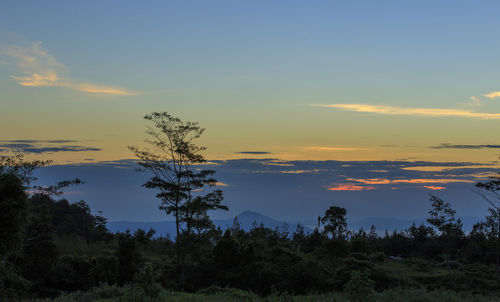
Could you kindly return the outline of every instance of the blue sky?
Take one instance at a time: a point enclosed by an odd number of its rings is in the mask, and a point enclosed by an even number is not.
[[[207,146],[206,158],[233,166],[237,160],[261,160],[272,158],[289,163],[357,162],[365,166],[387,162],[488,165],[489,172],[496,171],[499,157],[500,83],[500,20],[497,16],[500,4],[496,1],[265,1],[3,1],[0,13],[0,127],[0,153],[24,151],[28,159],[51,159],[58,165],[53,169],[78,165],[78,169],[61,170],[64,175],[84,173],[90,191],[81,195],[93,206],[102,207],[112,219],[121,219],[136,214],[145,219],[159,219],[154,207],[141,210],[136,204],[140,191],[123,195],[137,197],[127,201],[128,207],[118,207],[112,196],[128,189],[117,186],[108,192],[104,183],[98,192],[91,179],[99,177],[102,162],[131,161],[133,156],[126,146],[143,144],[145,125],[142,115],[155,111],[166,111],[185,120],[199,121],[207,130],[198,143]],[[482,212],[485,207],[464,206],[468,203],[467,184],[485,179],[485,173],[467,177],[470,182],[408,186],[393,190],[386,184],[371,190],[328,191],[324,186],[355,189],[364,183],[340,177],[341,170],[331,174],[301,173],[276,177],[250,174],[239,186],[223,187],[236,211],[251,209],[282,218],[297,218],[303,206],[310,217],[334,201],[352,208],[351,215],[411,215],[422,212],[429,193],[435,191],[453,198],[464,211]],[[222,164],[224,182],[231,183],[239,174]],[[275,187],[290,176],[295,186]],[[301,195],[294,191],[301,182],[309,184]],[[405,176],[398,171],[384,182]],[[470,171],[453,169],[458,178]],[[426,178],[441,179],[438,172]],[[304,205],[309,195],[313,206]],[[279,212],[289,202],[288,212]],[[367,174],[356,178],[374,179]],[[141,185],[137,174],[133,181]],[[261,192],[258,197],[247,192]]]

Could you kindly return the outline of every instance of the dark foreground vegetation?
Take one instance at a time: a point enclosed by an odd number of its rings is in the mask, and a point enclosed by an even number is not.
[[[0,301],[299,301],[500,301],[500,272],[498,264],[498,211],[490,195],[491,215],[476,224],[471,232],[466,234],[450,205],[436,196],[430,196],[428,225],[411,225],[407,230],[379,233],[373,226],[370,230],[348,231],[343,208],[332,206],[318,219],[318,227],[310,234],[300,227],[290,231],[285,226],[273,230],[257,224],[248,232],[241,229],[237,220],[226,230],[215,228],[207,214],[207,210],[224,210],[221,191],[206,190],[199,194],[190,194],[193,190],[214,184],[211,171],[188,168],[176,171],[168,170],[169,165],[161,166],[169,158],[157,158],[136,149],[143,167],[158,169],[146,186],[158,190],[162,209],[175,217],[179,226],[175,238],[156,237],[154,229],[111,234],[106,228],[106,219],[101,214],[95,215],[84,201],[72,202],[60,197],[63,187],[80,183],[78,179],[62,182],[50,187],[33,187],[32,171],[46,162],[24,162],[22,157],[2,157],[0,164]],[[478,184],[478,189],[485,194],[498,192],[499,179]],[[191,162],[203,162],[202,158],[189,154]],[[190,129],[199,129],[195,124],[189,124]],[[185,165],[189,160],[179,158]],[[175,183],[184,183],[176,188]]]

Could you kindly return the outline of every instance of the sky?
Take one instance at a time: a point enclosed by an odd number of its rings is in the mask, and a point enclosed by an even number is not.
[[[287,166],[307,163],[319,169],[333,162],[347,162],[326,173],[309,172],[310,166],[295,170],[296,181],[311,184],[304,194],[320,203],[306,215],[312,216],[333,200],[344,205],[359,217],[370,214],[365,205],[357,204],[359,196],[384,210],[378,216],[413,215],[411,203],[427,204],[427,193],[437,192],[455,198],[458,207],[467,204],[459,189],[498,171],[500,150],[499,128],[500,121],[500,20],[497,15],[500,5],[497,1],[308,1],[105,1],[6,1],[2,2],[0,15],[0,153],[25,152],[27,159],[50,159],[64,171],[77,171],[74,167],[93,169],[87,178],[97,177],[99,169],[107,167],[110,173],[124,162],[129,163],[134,157],[127,147],[144,145],[146,123],[142,118],[146,113],[166,111],[184,120],[197,121],[207,130],[198,143],[207,147],[206,158],[219,164],[219,169],[236,166],[239,160],[249,163],[273,160]],[[221,173],[228,185],[225,189],[239,210],[256,209],[289,219],[300,217],[302,205],[293,192],[298,185],[292,182],[275,195],[262,174],[243,169],[230,174]],[[434,182],[418,183],[419,175],[407,175],[402,166],[387,175],[357,175],[356,179],[373,179],[367,182],[355,181],[345,168],[356,162],[365,167],[382,163],[425,162],[425,166],[475,166],[471,169],[444,169],[447,177],[467,181],[449,183],[433,170]],[[102,205],[113,219],[133,219],[138,198],[126,201],[132,206],[121,214],[108,200],[94,201],[99,194],[84,195],[91,205]],[[244,171],[248,172],[246,183],[231,187],[232,178]],[[402,203],[401,212],[391,212],[383,199]],[[286,214],[277,209],[292,198],[297,205]],[[159,219],[156,207],[136,219]],[[260,197],[248,194],[254,186],[264,187]],[[483,213],[485,208],[470,205],[462,210]],[[412,189],[425,194],[416,202]],[[413,196],[410,201],[401,200],[404,192]],[[409,186],[389,191],[390,185]],[[94,190],[90,182],[81,190]],[[125,191],[125,187],[116,187],[114,192]],[[273,200],[263,198],[268,192]],[[261,201],[247,201],[250,196]],[[478,171],[476,166],[487,167]]]
[[[498,166],[458,162],[452,163],[416,161],[287,161],[273,159],[234,159],[213,161],[206,167],[215,170],[219,184],[218,188],[223,190],[225,203],[229,206],[230,211],[216,211],[209,214],[214,219],[230,219],[243,212],[249,210],[283,221],[315,225],[318,217],[331,205],[346,207],[348,222],[354,223],[370,218],[395,218],[406,221],[424,221],[430,208],[429,193],[435,194],[451,204],[459,217],[469,217],[463,220],[476,222],[487,214],[487,205],[474,191],[476,181],[498,174]],[[136,172],[137,165],[134,160],[116,161],[79,164],[55,165],[41,169],[36,173],[43,185],[49,185],[61,179],[70,179],[77,176],[86,182],[82,185],[68,188],[64,197],[71,201],[85,200],[95,212],[100,211],[111,221],[154,221],[171,220],[158,210],[159,201],[154,197],[157,192],[141,187],[150,175]],[[401,227],[408,227],[411,223],[403,222]]]

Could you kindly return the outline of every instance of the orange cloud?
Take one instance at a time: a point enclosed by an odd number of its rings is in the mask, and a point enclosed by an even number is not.
[[[389,184],[392,182],[388,179],[379,178],[365,179],[361,179],[347,178],[347,180],[352,181],[360,182],[366,184]]]
[[[52,86],[56,86],[58,85],[58,81],[60,80],[57,74],[51,71],[47,71],[43,74],[33,73],[30,75],[25,77],[11,76],[11,78],[15,79],[21,86],[34,87]]]
[[[335,186],[329,187],[328,186],[327,190],[332,191],[357,191],[368,190],[372,190],[376,189],[375,187],[371,186],[362,186],[354,184],[345,183],[343,184],[336,184]]]
[[[398,184],[402,183],[415,184],[438,183],[442,184],[447,183],[454,183],[465,182],[470,183],[475,181],[460,179],[399,179],[391,180],[383,178],[362,179],[348,178],[345,180],[353,181],[365,184],[375,185],[386,184]]]
[[[281,170],[283,171],[278,171],[278,173],[287,174],[298,174],[309,173],[319,171],[317,170]]]
[[[392,180],[391,183],[408,183],[415,184],[434,183],[462,183],[460,182],[471,183],[475,181],[460,179],[398,179],[396,180]]]
[[[468,165],[464,166],[429,166],[409,167],[405,167],[401,169],[404,170],[416,171],[429,172],[439,172],[448,170],[459,169],[470,169],[489,168],[493,169],[498,168],[500,168],[500,166],[498,165]]]
[[[437,117],[461,117],[485,119],[500,119],[500,113],[485,113],[459,109],[445,108],[410,108],[380,105],[356,104],[325,104],[323,105],[311,105],[314,106],[321,107],[336,108],[347,111],[371,113],[390,115],[405,115],[414,116]]]
[[[446,187],[440,186],[422,186],[425,188],[432,190],[442,190],[446,189]]]
[[[118,88],[107,86],[103,86],[85,83],[81,83],[83,84],[68,84],[67,86],[72,88],[78,91],[97,94],[102,94],[119,95],[126,96],[137,95],[137,93],[128,91]]]

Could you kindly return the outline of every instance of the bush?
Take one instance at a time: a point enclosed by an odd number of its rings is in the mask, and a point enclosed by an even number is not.
[[[345,284],[344,289],[344,293],[346,293],[351,302],[365,302],[370,300],[374,293],[374,288],[375,282],[369,278],[367,273],[363,271],[352,271],[350,280]]]
[[[95,285],[102,283],[106,283],[111,284],[117,283],[118,279],[118,258],[115,256],[100,256],[92,258],[91,263],[90,275]]]
[[[236,299],[240,301],[253,301],[258,299],[258,296],[250,292],[238,289],[230,288],[224,288],[217,286],[211,286],[201,290],[197,292],[197,294],[214,296],[223,297],[230,299]]]
[[[66,291],[87,290],[92,286],[92,281],[90,277],[91,264],[87,256],[83,256],[66,255],[59,258],[57,263],[54,268],[53,275],[53,282],[56,288]]]
[[[25,294],[28,289],[31,285],[29,281],[25,279],[17,273],[16,269],[12,263],[6,261],[0,260],[0,301],[3,301],[3,299],[13,299],[17,296],[21,294]]]
[[[134,275],[133,281],[133,288],[137,288],[141,290],[147,298],[148,297],[155,299],[158,298],[161,290],[160,285],[156,281],[157,278],[152,266],[149,264],[144,267],[144,268]]]
[[[79,291],[71,293],[66,293],[61,295],[53,300],[53,302],[90,302],[97,301],[101,299],[110,299],[119,298],[125,295],[129,287],[119,287],[116,285],[101,284],[100,286],[91,288],[90,290],[85,292]]]

